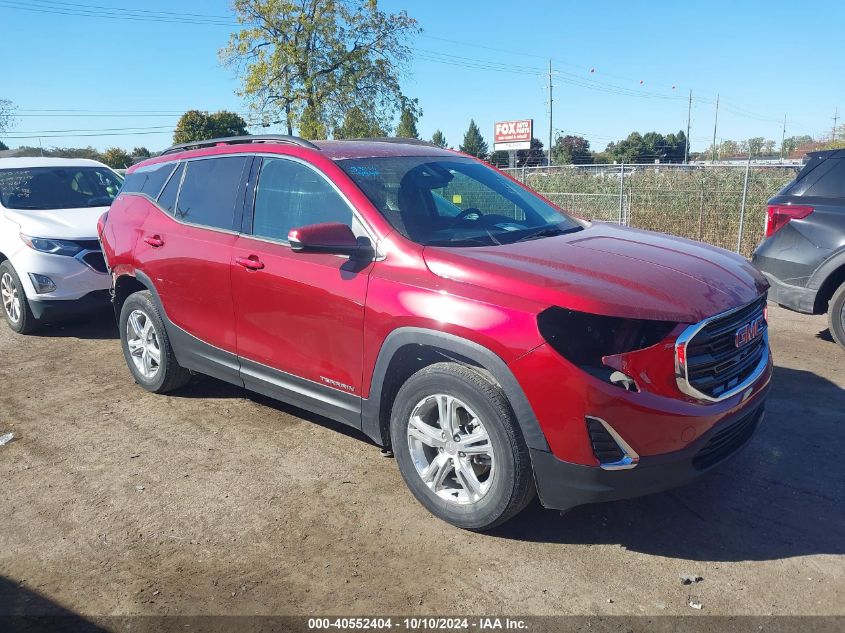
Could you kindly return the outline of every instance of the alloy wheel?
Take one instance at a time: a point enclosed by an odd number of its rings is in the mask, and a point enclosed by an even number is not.
[[[6,271],[0,279],[0,294],[5,312],[11,322],[15,324],[19,323],[22,317],[22,306],[18,288],[10,274]]]
[[[126,339],[131,358],[136,369],[141,376],[148,380],[153,379],[160,369],[161,359],[161,347],[157,331],[150,317],[143,310],[135,310],[129,314],[127,322],[127,335]]]
[[[491,489],[495,471],[495,457],[490,438],[482,422],[467,404],[455,397],[444,394],[435,394],[422,399],[412,411],[407,428],[407,436],[410,454],[418,474],[429,489],[441,498],[449,502],[461,505],[477,503]]]

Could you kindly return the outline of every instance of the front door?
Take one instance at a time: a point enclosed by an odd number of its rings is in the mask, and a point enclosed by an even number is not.
[[[372,262],[355,262],[344,256],[294,253],[287,242],[289,229],[322,222],[340,222],[348,224],[358,236],[368,236],[347,201],[324,175],[311,166],[294,159],[264,157],[255,190],[252,226],[244,228],[233,249],[232,282],[236,316],[237,346],[243,380],[247,387],[299,403],[298,395],[302,397],[301,405],[358,424],[362,375],[364,305]],[[330,403],[325,409],[310,400]]]

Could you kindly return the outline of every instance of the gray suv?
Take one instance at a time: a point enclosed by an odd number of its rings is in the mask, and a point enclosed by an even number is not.
[[[808,161],[796,178],[768,202],[766,229],[766,237],[753,254],[752,262],[770,281],[769,299],[789,309],[808,314],[828,314],[831,335],[845,349],[845,149],[809,153]]]

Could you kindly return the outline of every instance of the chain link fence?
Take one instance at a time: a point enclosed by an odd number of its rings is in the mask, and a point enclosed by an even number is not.
[[[795,177],[801,166],[750,163],[734,165],[588,165],[505,169],[511,175],[547,197],[556,204],[580,217],[662,232],[705,242],[749,256],[763,237],[766,211],[766,201]]]

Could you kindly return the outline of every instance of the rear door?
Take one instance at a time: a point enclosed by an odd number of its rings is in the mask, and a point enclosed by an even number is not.
[[[236,344],[230,268],[233,248],[238,236],[246,179],[253,159],[248,156],[220,156],[190,160],[180,165],[161,192],[156,212],[151,212],[144,223],[136,251],[139,267],[152,281],[160,297],[167,317],[175,325],[192,336],[187,339],[194,348],[182,352],[180,362],[186,353],[202,357],[209,357],[209,346],[228,353],[234,359]],[[229,373],[237,373],[237,366],[230,361]],[[216,371],[202,367],[208,374],[219,375]]]
[[[247,387],[289,400],[292,393],[329,404],[329,408],[322,410],[312,402],[301,403],[314,410],[358,424],[362,367],[364,304],[372,262],[354,262],[342,255],[293,253],[286,238],[291,228],[323,222],[340,222],[348,224],[358,236],[370,237],[348,201],[322,173],[302,161],[281,157],[265,157],[260,166],[254,197],[253,213],[235,244],[232,283],[235,306],[238,350],[243,380]]]

